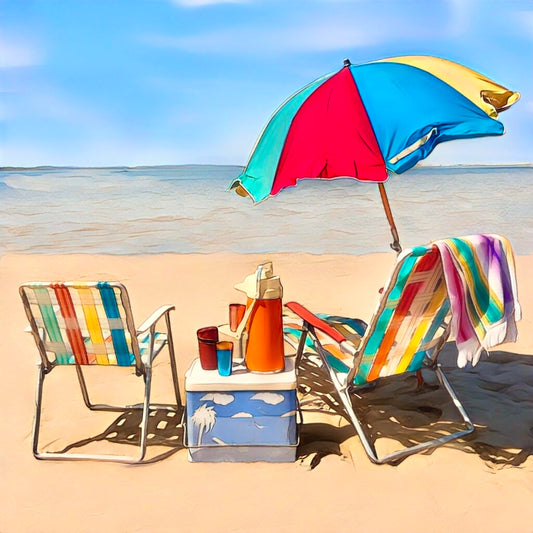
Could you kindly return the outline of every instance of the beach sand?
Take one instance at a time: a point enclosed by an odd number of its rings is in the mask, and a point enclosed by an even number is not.
[[[0,259],[1,304],[0,339],[4,378],[0,391],[0,404],[3,435],[0,459],[0,532],[205,532],[387,532],[533,532],[533,457],[527,457],[533,443],[533,256],[517,256],[519,296],[523,314],[517,343],[502,346],[472,369],[455,369],[453,346],[447,346],[444,359],[450,379],[478,430],[475,438],[438,448],[430,454],[411,456],[397,466],[371,464],[352,428],[337,414],[305,414],[297,462],[282,464],[191,464],[179,442],[182,430],[170,427],[148,451],[149,458],[168,451],[166,459],[135,467],[111,463],[36,461],[31,454],[31,436],[38,355],[32,337],[23,331],[27,323],[17,289],[23,280],[120,280],[128,288],[137,325],[162,303],[176,305],[172,318],[181,386],[186,369],[197,355],[195,331],[200,327],[227,321],[227,303],[243,301],[243,296],[232,288],[264,260],[272,260],[284,286],[284,301],[297,300],[313,310],[369,319],[396,257],[393,253],[364,256],[326,256],[299,254],[240,255],[235,254],[127,256],[81,255],[6,255]],[[116,414],[90,412],[84,407],[72,367],[56,369],[46,380],[42,444],[53,448],[103,434],[116,421]],[[89,386],[98,402],[133,393],[140,399],[141,388],[129,369],[88,369]],[[164,353],[154,369],[155,399],[171,398],[168,359]],[[127,445],[96,441],[89,446],[99,450],[131,448]],[[386,384],[384,394],[394,393],[394,385]]]

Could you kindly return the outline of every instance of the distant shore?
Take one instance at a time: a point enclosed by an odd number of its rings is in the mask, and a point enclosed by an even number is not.
[[[52,165],[48,165],[29,167],[9,167],[11,166],[0,167],[0,171],[11,171],[24,170],[28,171],[35,170],[60,170],[79,169],[102,170],[129,169],[136,170],[140,170],[153,168],[158,169],[176,169],[199,168],[206,168],[206,169],[218,167],[235,168],[243,169],[243,165],[238,165],[196,164],[180,164],[178,165],[144,165],[130,166],[126,165],[106,166],[78,166],[60,165],[56,166]]]
[[[127,165],[105,166],[81,166],[59,165],[42,165],[29,167],[21,166],[8,166],[0,167],[0,171],[25,171],[83,169],[97,169],[102,170],[125,169],[139,170],[152,168],[163,169],[210,168],[217,167],[236,168],[243,169],[244,165],[230,164],[217,164],[204,163],[200,164],[174,164],[152,165],[139,165],[131,166]],[[419,163],[415,169],[448,168],[463,168],[476,167],[499,168],[524,167],[533,167],[533,162],[517,162],[515,163],[487,164],[483,163],[456,164],[444,165],[434,165]]]

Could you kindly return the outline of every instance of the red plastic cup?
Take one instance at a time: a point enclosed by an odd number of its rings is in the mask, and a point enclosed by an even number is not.
[[[207,370],[217,370],[217,356],[216,345],[218,341],[218,327],[205,327],[197,330],[197,335],[199,347],[199,356],[202,369]]]
[[[229,305],[229,326],[231,331],[235,332],[243,318],[246,310],[246,305],[233,303]]]

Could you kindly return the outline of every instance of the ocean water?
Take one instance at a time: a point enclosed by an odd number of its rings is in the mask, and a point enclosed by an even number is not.
[[[292,252],[360,254],[389,251],[390,234],[376,185],[348,179],[325,180],[303,180],[297,185],[257,205],[227,189],[231,180],[241,172],[241,166],[186,165],[170,167],[117,168],[96,169],[90,168],[0,169],[0,253],[98,253],[113,254],[196,253],[232,252],[243,253]],[[434,239],[482,232],[503,234],[509,238],[518,254],[533,253],[533,165],[487,167],[417,167],[404,174],[390,177],[386,187],[403,248],[425,243]]]

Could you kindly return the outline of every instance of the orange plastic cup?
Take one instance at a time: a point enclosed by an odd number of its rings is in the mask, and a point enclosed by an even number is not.
[[[246,305],[242,304],[233,303],[229,305],[229,326],[231,331],[234,332],[236,331],[244,316],[246,308]]]

